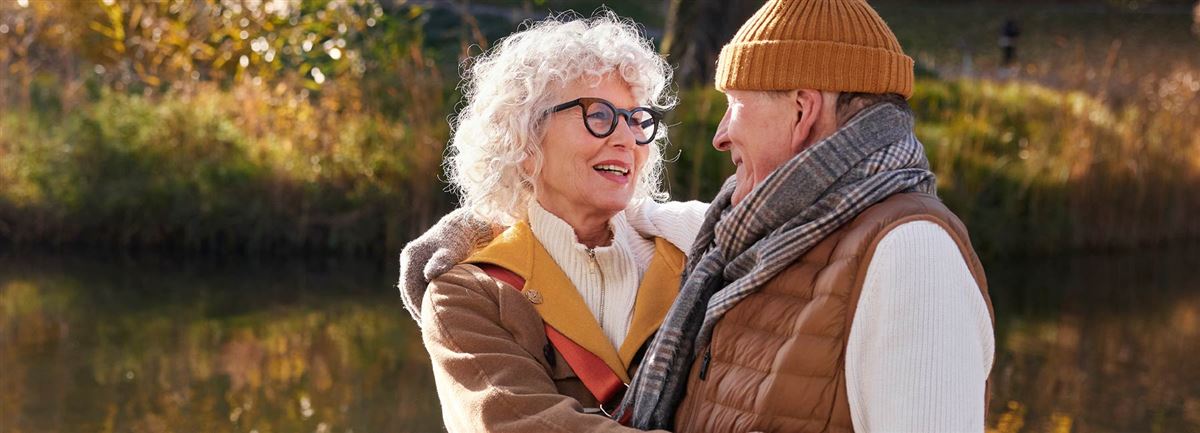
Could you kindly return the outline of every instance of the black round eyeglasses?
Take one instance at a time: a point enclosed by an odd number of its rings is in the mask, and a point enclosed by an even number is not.
[[[654,140],[663,116],[661,112],[645,107],[636,107],[631,110],[619,109],[613,106],[609,101],[599,98],[584,97],[560,104],[552,108],[548,113],[554,113],[562,111],[578,106],[582,108],[584,115],[582,119],[587,130],[594,136],[598,138],[606,138],[616,130],[619,118],[624,117],[638,145],[645,145]]]

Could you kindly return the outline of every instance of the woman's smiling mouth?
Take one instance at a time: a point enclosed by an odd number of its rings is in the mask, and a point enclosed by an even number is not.
[[[603,164],[592,167],[598,171],[604,171],[613,173],[618,174],[623,176],[628,174],[629,170],[626,168],[614,165]]]
[[[616,161],[605,161],[592,167],[598,174],[607,179],[620,184],[625,184],[629,182],[630,169],[625,163]]]

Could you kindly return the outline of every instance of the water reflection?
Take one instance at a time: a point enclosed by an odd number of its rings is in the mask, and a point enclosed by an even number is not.
[[[429,367],[417,334],[382,270],[359,264],[265,266],[149,264],[134,265],[84,260],[26,260],[0,259],[0,432],[155,432],[178,431],[217,432],[333,432],[432,431],[441,428]]]
[[[989,426],[1000,432],[1173,432],[1200,431],[1200,363],[1195,362],[1200,335],[1200,250],[1192,248],[1137,253],[1133,255],[1076,257],[1027,263],[999,263],[988,267],[997,318],[997,348]]]
[[[418,432],[442,430],[428,361],[416,330],[392,286],[394,271],[359,263],[233,263],[119,262],[79,258],[0,258],[0,432]],[[988,425],[993,432],[1053,432],[1200,431],[1200,370],[1193,358],[1200,340],[1200,250],[1175,250],[1114,257],[1087,257],[1020,263],[990,263],[988,267],[997,315],[997,352]]]

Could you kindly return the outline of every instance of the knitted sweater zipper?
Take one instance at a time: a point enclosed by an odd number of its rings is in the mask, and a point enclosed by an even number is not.
[[[600,300],[598,317],[598,321],[601,329],[604,329],[605,305],[605,297],[606,286],[604,274],[597,261],[594,248],[589,248],[586,250],[589,257],[592,271],[599,274],[600,282]]]

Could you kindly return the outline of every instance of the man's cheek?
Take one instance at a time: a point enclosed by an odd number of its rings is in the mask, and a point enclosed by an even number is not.
[[[744,162],[735,166],[735,173],[738,184],[739,187],[751,181],[749,178],[749,173],[745,166]]]

